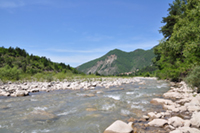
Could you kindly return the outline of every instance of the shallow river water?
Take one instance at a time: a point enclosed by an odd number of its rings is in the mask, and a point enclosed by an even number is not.
[[[93,90],[61,90],[57,91],[33,93],[29,96],[23,97],[0,97],[0,133],[44,133],[48,132],[53,133],[101,133],[111,124],[116,120],[121,119],[119,120],[127,121],[131,117],[138,118],[150,111],[158,110],[162,110],[162,106],[157,106],[150,104],[150,100],[155,97],[161,97],[163,93],[169,90],[169,84],[164,81],[159,81],[152,79],[140,79],[145,82],[142,84],[137,83],[131,84],[124,84],[120,86],[111,87],[108,89],[97,87]]]

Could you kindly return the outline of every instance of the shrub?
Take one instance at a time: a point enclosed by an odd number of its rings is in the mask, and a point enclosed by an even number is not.
[[[186,83],[187,83],[193,87],[197,87],[198,88],[197,92],[200,93],[200,66],[198,66],[194,68],[191,72],[185,79]]]

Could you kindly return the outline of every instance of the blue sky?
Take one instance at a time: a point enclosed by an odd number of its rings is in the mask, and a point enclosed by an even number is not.
[[[25,49],[30,54],[45,56],[55,62],[62,62],[66,64],[69,64],[74,67],[86,62],[97,58],[116,48],[128,52],[133,51],[138,48],[141,48],[146,50],[151,48],[158,44],[158,42],[164,37],[158,31],[163,24],[161,22],[163,17],[167,16],[169,6],[168,4],[173,2],[173,0],[0,0],[0,45],[6,47],[19,47]]]

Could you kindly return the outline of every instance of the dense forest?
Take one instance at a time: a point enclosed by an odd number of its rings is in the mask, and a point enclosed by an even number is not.
[[[67,73],[71,73],[75,74],[79,73],[75,68],[68,66],[70,65],[66,65],[63,63],[55,63],[45,57],[41,57],[30,54],[32,55],[30,55],[23,49],[17,48],[19,47],[14,48],[10,47],[8,48],[0,47],[0,74],[1,80],[18,80],[22,78],[24,78],[28,76],[32,76],[37,74],[39,76],[38,74],[44,75],[44,72],[47,76],[48,74],[50,79],[52,75],[52,74],[59,73],[63,73],[63,74]]]
[[[154,64],[159,68],[157,75],[159,78],[172,80],[173,81],[179,81],[184,80],[195,87],[200,88],[200,0],[175,0],[170,6],[168,10],[168,16],[163,18],[162,23],[164,23],[164,27],[161,27],[160,31],[164,36],[164,37],[156,48],[154,48],[154,52],[156,56],[153,60]]]

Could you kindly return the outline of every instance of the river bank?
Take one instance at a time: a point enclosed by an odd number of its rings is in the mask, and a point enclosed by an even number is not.
[[[73,81],[69,81],[65,80],[61,82],[60,81],[46,82],[24,82],[20,83],[14,82],[15,83],[10,82],[3,84],[0,85],[0,96],[12,96],[16,97],[21,96],[26,96],[30,94],[28,93],[32,93],[42,91],[46,91],[46,92],[58,90],[68,90],[66,89],[75,90],[83,89],[84,90],[95,89],[95,87],[103,87],[108,88],[112,86],[119,86],[123,84],[133,83],[134,84],[136,82],[141,82],[138,84],[145,84],[139,80],[141,79],[145,79],[144,77],[135,77],[133,78],[101,78],[83,79],[76,79]],[[155,79],[157,79],[153,77],[149,78],[146,79]]]
[[[126,133],[130,133],[157,132],[162,132],[162,133],[166,132],[175,133],[200,133],[200,94],[197,94],[196,91],[192,90],[185,82],[181,82],[179,83],[171,83],[172,87],[169,91],[163,94],[163,98],[154,98],[151,100],[151,104],[160,105],[164,106],[162,107],[167,111],[161,112],[150,112],[146,114],[144,114],[142,119],[134,120],[133,120],[127,124],[127,123],[120,121],[116,121],[105,130],[104,133],[117,133],[121,132]],[[124,129],[120,128],[119,127],[124,127],[122,128]],[[150,128],[155,127],[152,129]]]

